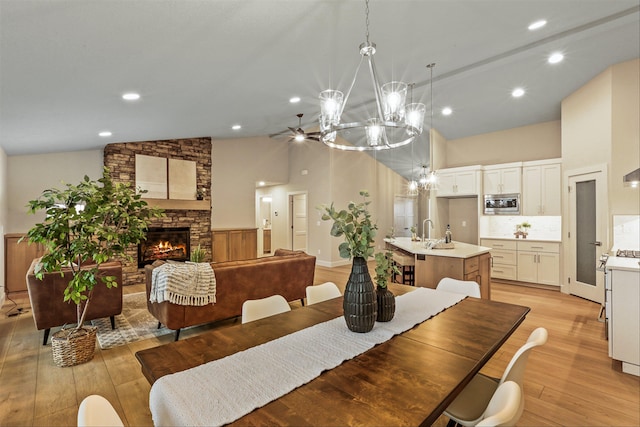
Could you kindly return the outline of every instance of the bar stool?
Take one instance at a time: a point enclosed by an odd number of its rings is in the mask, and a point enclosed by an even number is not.
[[[411,255],[398,251],[394,251],[393,256],[393,261],[400,271],[400,274],[393,273],[393,282],[413,286],[415,285],[414,275],[415,271],[415,257]]]

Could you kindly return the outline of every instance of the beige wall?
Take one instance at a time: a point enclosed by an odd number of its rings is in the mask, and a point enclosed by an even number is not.
[[[638,189],[623,186],[622,176],[640,167],[640,84],[640,58],[630,61],[612,66],[568,97],[562,102],[562,147],[563,169],[569,171],[595,165],[607,164],[608,170],[608,178],[609,214],[640,214],[640,202]]]
[[[285,142],[265,137],[212,140],[212,228],[249,227],[255,227],[255,195],[256,183],[261,180],[273,183],[285,183],[288,179],[288,146]]]
[[[611,202],[611,215],[622,214],[640,214],[640,191],[636,188],[625,187],[622,180],[624,175],[640,167],[640,58],[617,65],[612,68],[612,107],[611,158],[611,167],[609,171],[609,195]]]
[[[477,164],[486,165],[498,164],[519,161],[529,161],[561,157],[561,143],[560,120],[542,123],[452,140],[446,141],[446,167],[468,166]]]
[[[8,160],[6,154],[0,146],[0,237],[4,236],[5,230],[7,228],[8,216],[8,195],[7,197],[8,189],[8,175],[7,171],[8,167]],[[5,297],[5,293],[4,288],[5,288],[4,239],[0,243],[0,307],[4,303]]]
[[[332,266],[350,263],[339,257],[338,246],[343,239],[330,237],[331,221],[321,221],[322,211],[317,209],[319,205],[334,203],[337,208],[346,208],[349,201],[360,201],[359,191],[364,189],[370,192],[370,211],[379,228],[376,244],[378,250],[382,250],[384,234],[393,226],[393,196],[405,192],[406,181],[398,175],[366,154],[330,149],[322,144],[315,143],[291,144],[289,151],[289,182],[283,185],[275,186],[259,191],[271,193],[273,200],[273,209],[279,211],[278,217],[273,217],[272,247],[290,247],[290,219],[288,215],[288,202],[290,194],[303,193],[307,194],[308,220],[308,253],[316,256],[319,265]]]
[[[64,188],[64,183],[77,184],[87,175],[92,179],[98,179],[102,176],[103,162],[103,155],[102,150],[88,150],[71,152],[17,156],[8,157],[7,179],[8,183],[7,203],[8,207],[8,225],[4,233],[22,233],[27,231],[35,224],[44,219],[44,214],[27,215],[27,201],[37,198],[45,189],[54,188]]]
[[[611,67],[562,101],[561,107],[562,111],[562,146],[563,170],[568,171],[582,168],[586,166],[609,163],[611,150]]]

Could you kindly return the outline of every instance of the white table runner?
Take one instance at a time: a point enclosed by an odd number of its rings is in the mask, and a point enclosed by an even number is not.
[[[178,373],[167,375],[157,380],[151,388],[149,401],[154,424],[158,426],[215,426],[227,424],[311,381],[325,371],[336,367],[345,361],[355,357],[424,321],[462,300],[466,296],[425,288],[419,288],[396,298],[396,312],[393,320],[385,323],[377,322],[370,333],[356,333],[349,331],[342,316],[310,327],[235,354]]]

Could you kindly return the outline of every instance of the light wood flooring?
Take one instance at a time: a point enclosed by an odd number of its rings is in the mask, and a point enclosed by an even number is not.
[[[640,426],[640,380],[636,377],[619,372],[608,357],[603,323],[598,322],[599,305],[579,298],[553,291],[493,282],[491,299],[528,306],[532,309],[526,320],[483,369],[486,374],[499,377],[513,354],[526,340],[530,332],[540,325],[549,330],[549,339],[546,345],[534,350],[529,359],[524,387],[526,397],[525,412],[517,425]],[[92,362],[69,368],[60,368],[53,365],[50,345],[41,346],[42,331],[36,331],[28,306],[28,300],[18,300],[25,313],[12,317],[5,316],[10,310],[15,311],[13,303],[7,301],[0,314],[0,426],[75,426],[78,405],[89,394],[102,394],[113,404],[126,425],[135,426],[153,425],[147,403],[150,386],[141,373],[135,355],[136,351],[173,341],[171,334],[103,351],[98,348]],[[330,269],[317,266],[315,284],[331,281],[343,287],[349,272],[349,266]],[[234,321],[227,321],[214,325],[182,331],[181,340],[214,327],[226,327]],[[143,291],[143,285],[125,286],[124,293]],[[445,425],[447,420],[443,415],[435,425]]]

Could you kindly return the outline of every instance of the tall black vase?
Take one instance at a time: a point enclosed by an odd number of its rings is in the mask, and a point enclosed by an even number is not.
[[[372,330],[376,320],[377,314],[377,301],[376,294],[366,261],[363,257],[355,257],[353,260],[351,273],[345,288],[343,304],[344,317],[348,328],[354,332],[365,333]]]

